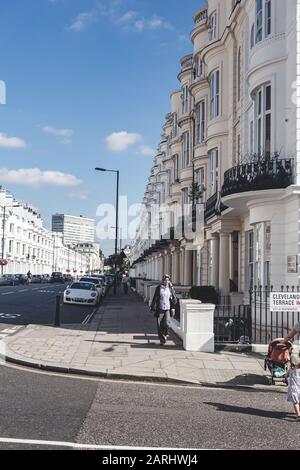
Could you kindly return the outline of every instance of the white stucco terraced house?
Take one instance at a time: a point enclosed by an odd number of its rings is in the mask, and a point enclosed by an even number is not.
[[[174,283],[181,285],[213,285],[224,295],[238,296],[245,301],[249,289],[255,285],[272,286],[276,289],[283,285],[299,286],[300,143],[300,45],[297,52],[297,36],[300,44],[300,0],[207,0],[207,6],[196,12],[191,36],[191,54],[182,59],[178,78],[180,87],[171,94],[170,112],[166,116],[158,149],[146,187],[144,198],[145,209],[131,255],[133,266],[132,275],[158,280],[165,271],[171,273]],[[190,201],[192,182],[197,182],[201,192],[197,195],[198,203],[203,203],[205,212],[204,236],[198,244],[190,245],[185,237],[173,237],[172,229],[166,237],[161,220],[151,221],[153,227],[156,223],[159,235],[147,240],[143,231],[143,222],[148,221],[154,203],[164,204],[172,208]],[[170,226],[176,228],[178,221],[174,216]]]
[[[0,259],[5,261],[5,265],[0,267],[0,274],[25,274],[29,271],[33,274],[50,274],[54,271],[69,273],[74,276],[80,276],[88,272],[98,271],[103,272],[103,256],[98,245],[94,243],[78,243],[71,246],[64,244],[64,234],[50,231],[45,227],[41,216],[35,208],[17,201],[8,191],[0,186]]]

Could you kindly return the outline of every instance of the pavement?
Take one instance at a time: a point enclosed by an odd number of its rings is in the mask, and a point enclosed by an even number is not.
[[[215,353],[189,352],[185,351],[179,338],[173,333],[165,346],[161,347],[157,336],[155,318],[137,294],[131,292],[126,296],[119,291],[115,297],[111,292],[101,306],[93,315],[87,324],[77,323],[64,325],[59,328],[42,325],[30,324],[13,334],[3,338],[0,342],[0,356],[2,360],[45,370],[117,379],[193,385],[204,385],[228,387],[254,387],[259,388],[268,385],[268,379],[263,367],[264,360],[262,355],[245,352],[220,351]]]

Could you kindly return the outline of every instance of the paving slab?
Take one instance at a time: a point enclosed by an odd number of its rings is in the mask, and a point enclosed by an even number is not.
[[[121,379],[158,381],[197,385],[259,386],[267,383],[266,373],[263,369],[263,357],[256,354],[227,351],[213,353],[193,352],[184,351],[180,340],[171,331],[170,339],[164,347],[160,346],[157,335],[155,318],[137,294],[131,293],[127,296],[118,292],[117,297],[110,293],[89,325],[65,325],[60,328],[35,325],[29,325],[12,336],[1,340],[5,348],[1,347],[2,355],[6,360],[44,369]]]

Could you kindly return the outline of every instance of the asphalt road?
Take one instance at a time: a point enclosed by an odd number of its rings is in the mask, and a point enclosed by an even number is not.
[[[53,324],[55,312],[55,303],[57,294],[62,294],[67,285],[63,284],[33,284],[22,286],[0,286],[0,332],[4,325],[19,325],[36,324],[49,325]],[[95,309],[93,306],[61,305],[61,320],[62,324],[81,323],[89,318],[88,317]]]
[[[300,423],[294,420],[291,407],[286,401],[286,388],[255,390],[240,390],[199,388],[120,382],[112,382],[43,374],[36,372],[1,366],[0,371],[0,449],[64,449],[69,444],[108,446],[150,447],[248,450],[259,449],[299,449]],[[10,439],[21,439],[20,443],[10,442]]]

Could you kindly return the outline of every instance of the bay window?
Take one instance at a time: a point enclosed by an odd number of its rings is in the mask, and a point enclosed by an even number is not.
[[[174,173],[174,180],[176,183],[179,179],[179,155],[177,154],[173,156]]]
[[[255,124],[256,146],[256,152],[259,154],[264,154],[268,158],[271,154],[272,123],[272,104],[271,89],[271,85],[263,85],[262,87],[258,88],[256,92],[254,97],[255,101]]]
[[[196,106],[196,143],[199,144],[203,143],[205,139],[205,101],[200,101]]]
[[[221,71],[217,70],[211,74],[210,84],[210,88],[211,110],[211,119],[217,118],[219,116],[220,110],[220,72]]]
[[[197,199],[196,203],[200,204],[204,202],[204,197],[205,177],[204,168],[199,168],[195,173],[195,181],[198,185],[199,186],[199,190],[203,192],[202,193],[201,196]]]
[[[218,13],[214,12],[210,15],[210,21],[209,19],[210,26],[209,39],[212,40],[216,40],[217,38],[217,14]]]
[[[218,149],[214,149],[209,152],[210,164],[210,192],[211,196],[215,194],[218,190],[218,177],[219,179],[218,170]]]
[[[183,135],[182,153],[183,157],[183,167],[185,168],[189,165],[190,159],[190,143],[189,132],[185,132]]]
[[[189,89],[188,85],[184,85],[182,88],[182,114],[184,114],[188,113],[189,109]]]
[[[256,44],[260,42],[265,38],[271,35],[272,31],[272,0],[256,0],[256,9],[255,36],[255,40]]]

